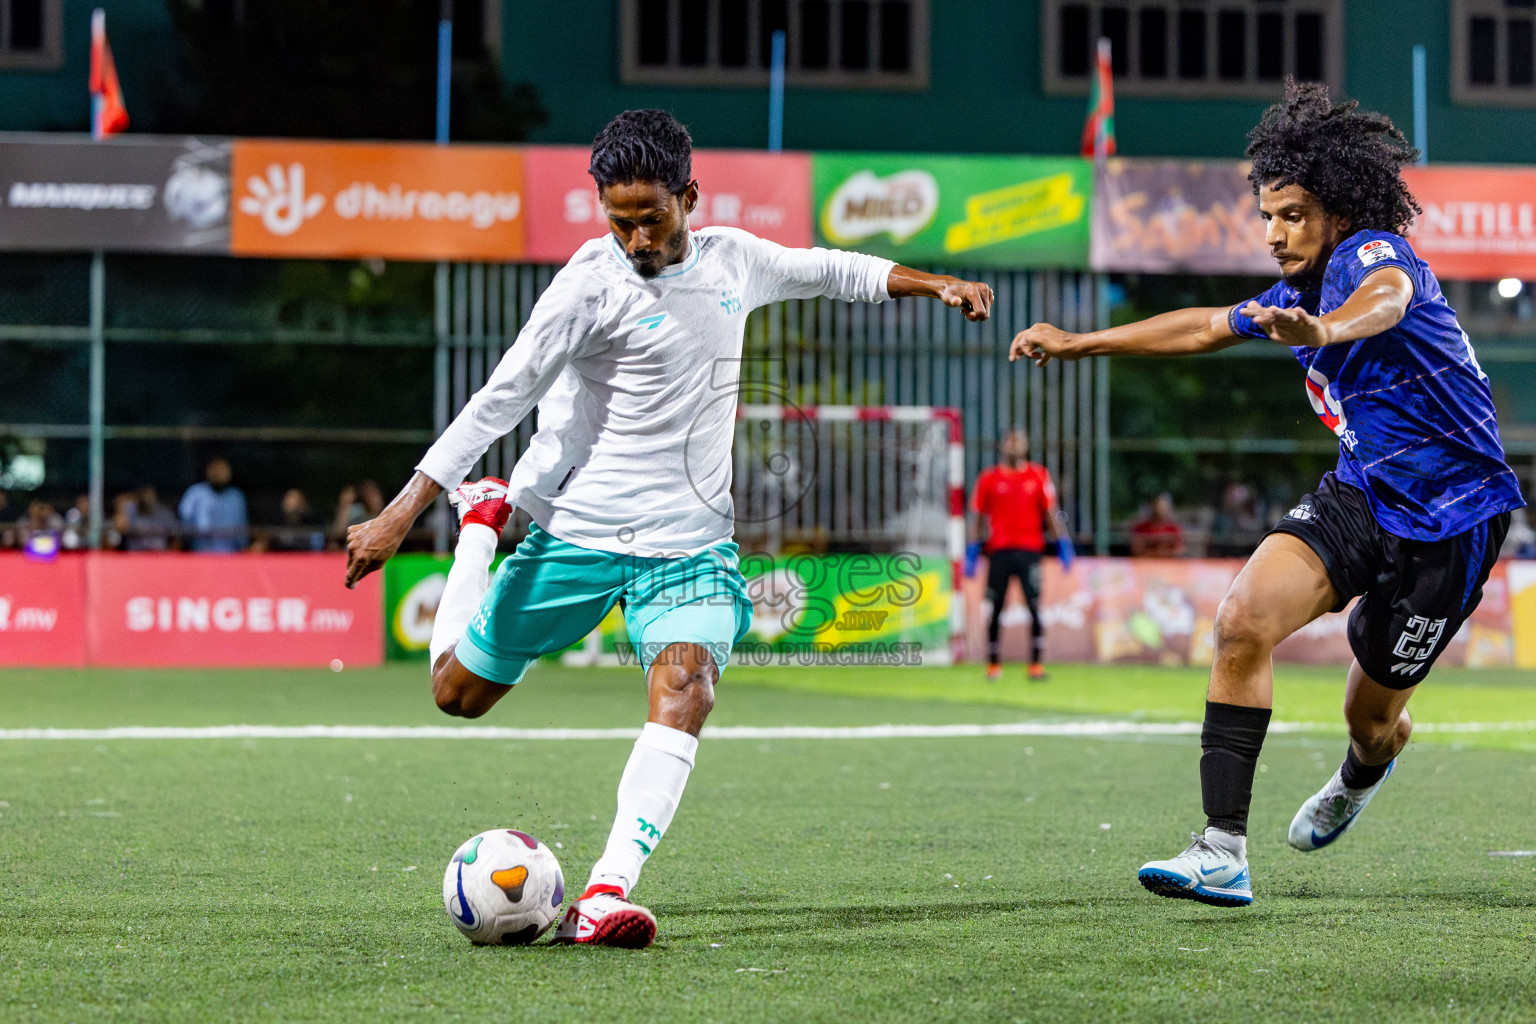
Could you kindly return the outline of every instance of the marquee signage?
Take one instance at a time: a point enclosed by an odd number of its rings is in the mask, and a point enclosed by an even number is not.
[[[185,252],[280,258],[561,263],[608,226],[587,168],[590,152],[581,146],[494,146],[122,136],[98,142],[70,134],[0,133],[0,251]],[[1077,157],[728,151],[698,150],[692,168],[702,191],[691,224],[736,226],[785,245],[852,248],[916,264],[1271,276],[1275,273],[1243,162],[1112,158],[1101,170]],[[1404,169],[1405,178],[1423,208],[1408,239],[1442,279],[1536,278],[1536,168],[1437,165]]]

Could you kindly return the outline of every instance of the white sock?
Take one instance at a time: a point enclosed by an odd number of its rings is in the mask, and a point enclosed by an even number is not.
[[[588,886],[599,884],[617,886],[627,895],[637,882],[642,866],[659,842],[673,818],[694,762],[698,740],[688,733],[655,723],[647,723],[635,745],[619,784],[616,817],[603,855],[593,867]]]
[[[435,617],[429,649],[430,666],[436,667],[439,657],[462,637],[472,617],[478,609],[489,584],[489,567],[495,556],[498,539],[496,531],[482,524],[470,523],[463,527],[455,551],[455,555]]]
[[[1204,833],[1204,837],[1208,843],[1231,854],[1242,862],[1246,864],[1246,835],[1238,835],[1213,827],[1207,827]]]

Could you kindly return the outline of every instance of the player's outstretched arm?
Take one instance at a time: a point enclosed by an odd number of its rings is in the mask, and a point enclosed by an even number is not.
[[[442,491],[442,487],[425,474],[418,470],[403,489],[378,516],[371,520],[349,527],[347,535],[348,564],[345,583],[349,590],[368,574],[382,567],[395,553],[418,517]]]
[[[988,319],[993,299],[992,289],[985,283],[965,281],[951,276],[931,274],[895,264],[890,271],[887,281],[887,292],[893,298],[916,296],[936,298],[949,306],[961,309],[968,321],[979,322]]]
[[[1270,339],[1290,346],[1314,348],[1372,337],[1395,327],[1406,313],[1414,293],[1414,286],[1407,273],[1395,267],[1388,266],[1371,273],[1339,308],[1320,317],[1299,308],[1283,308],[1250,302],[1239,311],[1267,334]]]
[[[1072,360],[1097,355],[1179,356],[1215,351],[1245,341],[1234,333],[1228,321],[1229,307],[1205,307],[1177,310],[1134,323],[1095,332],[1076,334],[1064,331],[1050,324],[1036,324],[1017,334],[1010,347],[1010,362],[1027,357],[1043,367],[1053,358]]]

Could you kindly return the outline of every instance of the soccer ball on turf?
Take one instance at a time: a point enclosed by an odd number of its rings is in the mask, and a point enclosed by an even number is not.
[[[474,836],[455,851],[445,874],[443,891],[446,910],[456,926],[474,943],[513,945],[533,942],[557,920],[565,896],[562,869],[552,852],[533,836],[516,830],[494,829]]]

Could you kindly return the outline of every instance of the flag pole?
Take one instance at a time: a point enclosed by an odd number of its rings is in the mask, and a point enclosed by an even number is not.
[[[782,151],[783,143],[784,99],[786,52],[786,32],[781,29],[773,32],[771,39],[771,55],[770,76],[768,150],[772,152]]]
[[[448,427],[452,412],[449,391],[449,357],[450,333],[448,311],[450,299],[450,282],[449,263],[440,260],[435,267],[434,288],[434,429],[440,437]],[[439,146],[448,145],[450,138],[449,124],[451,83],[453,0],[440,0],[440,17],[438,28],[435,141]],[[447,499],[443,494],[438,500],[434,519],[433,550],[441,554],[450,550],[450,532]]]
[[[1412,76],[1414,123],[1414,144],[1418,151],[1417,164],[1427,164],[1427,59],[1425,45],[1419,44],[1412,48]]]

